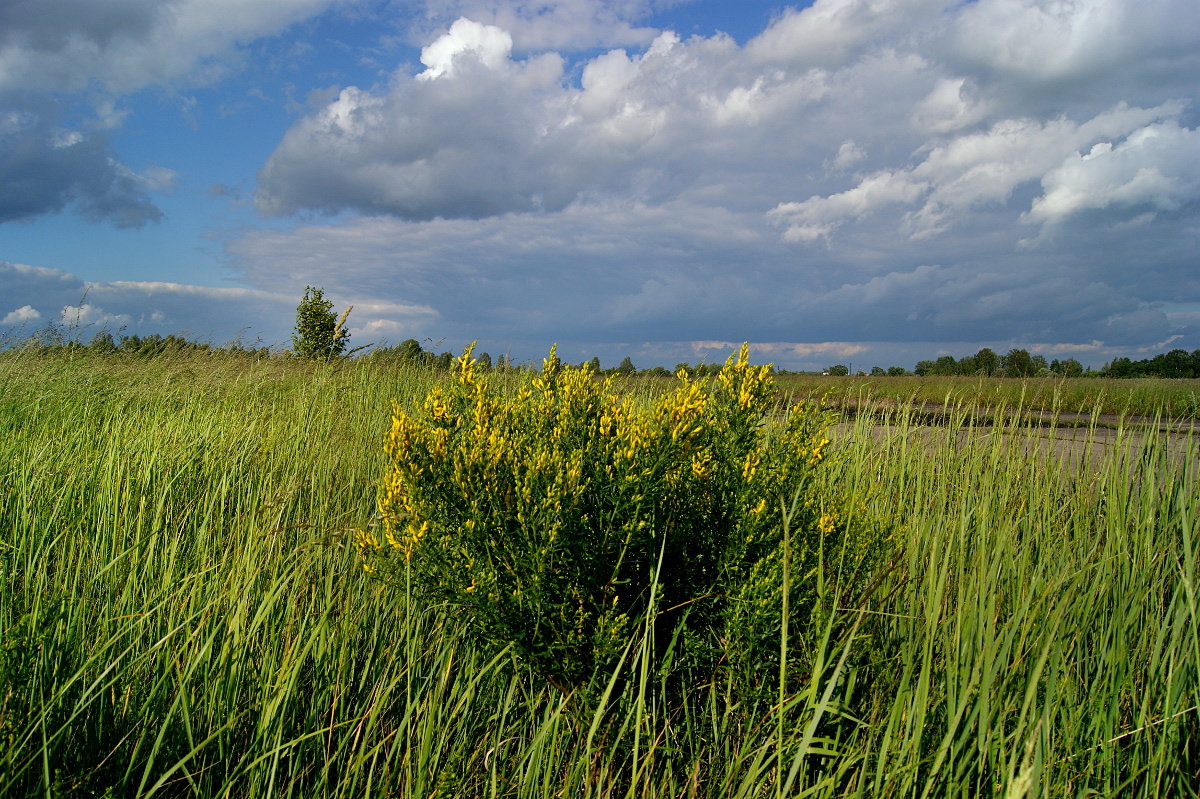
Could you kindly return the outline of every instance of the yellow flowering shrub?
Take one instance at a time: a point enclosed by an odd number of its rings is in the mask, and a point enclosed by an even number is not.
[[[386,446],[389,461],[379,498],[380,536],[363,532],[359,540],[365,567],[397,580],[408,579],[415,591],[465,614],[485,640],[512,645],[522,659],[561,686],[582,683],[617,660],[643,614],[649,611],[673,631],[682,624],[697,653],[715,653],[735,638],[745,645],[753,636],[741,616],[759,611],[748,606],[770,593],[762,583],[778,577],[759,562],[775,557],[780,543],[780,506],[805,490],[807,475],[823,461],[825,418],[806,407],[779,410],[768,368],[750,365],[745,345],[712,380],[693,380],[681,372],[673,389],[652,400],[623,398],[588,367],[564,366],[552,349],[540,372],[529,372],[515,388],[500,391],[476,364],[469,347],[458,360],[450,383],[433,390],[415,412],[395,408]],[[836,522],[802,501],[793,526],[833,531]]]

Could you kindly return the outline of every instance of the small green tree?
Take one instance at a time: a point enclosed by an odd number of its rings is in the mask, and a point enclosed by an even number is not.
[[[984,347],[978,351],[974,357],[976,369],[981,374],[987,376],[995,376],[1000,370],[1000,356],[990,348]]]
[[[1033,358],[1027,350],[1014,348],[1001,358],[1001,370],[1006,377],[1024,377],[1034,374],[1036,370]]]
[[[942,355],[935,361],[931,374],[942,376],[946,376],[955,375],[957,368],[957,361],[952,355]]]
[[[111,333],[107,331],[101,331],[92,338],[90,344],[90,348],[93,352],[102,353],[113,353],[118,351],[118,348]]]
[[[410,338],[402,342],[397,349],[399,357],[402,361],[420,364],[426,364],[432,360],[434,354],[425,352],[417,340]]]
[[[1060,363],[1060,372],[1067,377],[1081,377],[1084,373],[1084,367],[1079,361],[1073,358],[1068,358]]]
[[[345,322],[353,306],[348,307],[339,318],[333,311],[333,303],[325,299],[321,288],[307,286],[303,297],[297,308],[295,331],[292,338],[294,353],[299,357],[313,359],[326,359],[340,356],[344,353],[350,334],[344,329]]]

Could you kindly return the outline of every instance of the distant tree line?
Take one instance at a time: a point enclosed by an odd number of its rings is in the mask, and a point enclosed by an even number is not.
[[[913,373],[900,366],[892,366],[885,369],[878,366],[873,366],[870,372],[870,376],[911,376]],[[849,366],[842,364],[835,364],[822,371],[822,375],[839,376],[845,376],[850,374],[851,370]],[[857,375],[866,375],[867,373],[859,371]]]
[[[250,347],[239,341],[217,346],[208,343],[190,340],[182,336],[173,334],[165,336],[154,334],[145,336],[125,335],[118,338],[106,330],[96,333],[86,344],[74,338],[68,338],[52,328],[37,334],[22,343],[24,349],[45,352],[87,352],[97,354],[124,354],[145,357],[153,357],[191,352],[235,353],[265,358],[273,354],[269,347]]]
[[[1189,353],[1183,349],[1175,349],[1165,353],[1160,353],[1148,359],[1134,361],[1126,357],[1117,358],[1104,366],[1100,373],[1106,376],[1120,378],[1149,377],[1174,378],[1200,378],[1200,348]]]
[[[973,354],[958,359],[948,355],[918,362],[911,372],[900,366],[870,368],[869,376],[958,376],[1031,377],[1036,376],[1136,378],[1200,378],[1200,350],[1175,349],[1137,362],[1126,357],[1117,358],[1097,370],[1088,370],[1075,358],[1048,360],[1043,356],[1015,347],[1002,356],[986,347]],[[313,357],[302,352],[248,346],[239,340],[219,346],[188,339],[180,335],[124,335],[119,338],[107,330],[96,333],[86,345],[52,325],[25,341],[25,349],[118,354],[152,357],[189,352],[229,353],[257,357]],[[359,357],[368,362],[406,364],[449,372],[458,353],[426,351],[416,339],[410,338],[394,346],[376,346]],[[668,377],[681,371],[691,377],[713,376],[720,371],[720,364],[678,362],[672,370],[659,366],[638,370],[627,355],[615,367],[604,368],[597,356],[586,362],[600,375]],[[485,351],[475,355],[482,369],[500,371],[533,368],[529,365],[514,363],[508,355],[492,356]],[[328,333],[333,349],[341,350],[348,335],[341,332],[344,315]],[[836,364],[823,369],[822,374],[841,377],[850,374],[850,366]],[[797,373],[772,367],[773,372],[782,375]],[[317,353],[329,358],[329,352],[321,350]],[[358,351],[353,349],[342,357],[348,357]]]
[[[446,351],[439,354],[424,349],[419,341],[410,338],[394,346],[375,347],[364,356],[364,360],[371,362],[425,367],[446,371],[451,369],[457,356],[454,352]],[[506,355],[500,355],[494,360],[488,352],[475,353],[475,357],[483,370],[505,370],[514,368]]]
[[[1075,358],[1049,359],[1020,348],[1014,348],[1002,355],[986,347],[974,354],[958,358],[948,355],[932,360],[922,360],[910,371],[900,366],[872,367],[868,375],[877,377],[916,376],[1064,377],[1200,377],[1200,349],[1191,353],[1178,349],[1140,362],[1120,357],[1099,370],[1089,370]],[[364,357],[369,360],[420,365],[448,371],[457,357],[456,353],[426,351],[416,339],[409,339],[395,346],[377,347]],[[639,370],[627,355],[614,367],[604,368],[597,356],[588,361],[597,375],[636,375],[666,377],[682,372],[691,377],[714,376],[720,371],[720,364],[678,362],[671,371],[660,365]],[[485,351],[475,355],[483,369],[513,370],[530,367],[512,361],[502,354],[495,359]],[[825,375],[842,376],[850,374],[850,368],[844,364],[835,364],[821,371]],[[774,373],[782,375],[797,373],[771,367]]]
[[[1043,355],[1031,354],[1026,349],[1014,348],[1001,356],[985,346],[975,354],[956,359],[952,356],[942,356],[935,360],[922,360],[915,365],[914,373],[921,376],[932,375],[994,376],[1005,377],[1054,376],[1079,377],[1086,373],[1084,366],[1074,358],[1047,360]]]
[[[1177,349],[1138,362],[1125,357],[1115,359],[1098,370],[1087,369],[1075,358],[1047,360],[1044,356],[1030,353],[1026,349],[1014,348],[1001,356],[989,348],[983,348],[975,354],[956,359],[948,355],[932,360],[920,360],[911,373],[896,365],[887,369],[876,366],[869,371],[871,376],[899,376],[910,374],[921,376],[962,376],[1029,377],[1035,376],[1135,378],[1139,377],[1184,378],[1200,378],[1200,350],[1189,351]],[[846,365],[836,364],[825,369],[823,373],[835,376],[847,375],[851,372]]]
[[[1137,362],[1125,357],[1118,358],[1106,364],[1099,370],[1088,370],[1074,358],[1048,360],[1042,355],[1032,355],[1024,349],[1013,349],[1003,356],[999,356],[987,347],[974,355],[955,360],[952,356],[944,356],[932,361],[927,360],[918,362],[914,370],[916,375],[978,375],[1012,377],[1047,376],[1079,377],[1086,376],[1121,378],[1149,377],[1170,378],[1200,378],[1200,349],[1190,353],[1183,349],[1175,349]]]
[[[457,357],[456,353],[449,352],[435,353],[424,349],[419,341],[410,338],[394,346],[376,347],[363,358],[369,361],[421,366],[441,370],[449,370]],[[613,375],[630,376],[634,375],[671,376],[672,372],[661,366],[640,370],[636,368],[630,357],[626,355],[615,368],[603,368],[598,357],[594,357],[578,366],[590,365],[596,374],[604,376]],[[529,364],[514,363],[508,356],[502,354],[494,358],[487,352],[479,352],[474,355],[480,368],[486,370],[509,371],[531,368]],[[678,364],[675,371],[682,368],[691,375],[717,374],[719,367],[702,364],[694,367],[687,364]]]

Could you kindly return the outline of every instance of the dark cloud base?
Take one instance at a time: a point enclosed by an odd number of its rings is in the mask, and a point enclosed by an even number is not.
[[[135,174],[121,165],[103,137],[96,133],[62,130],[60,116],[52,103],[15,101],[0,94],[0,99],[7,107],[0,114],[0,223],[27,220],[74,206],[83,217],[96,222],[108,222],[122,228],[137,227],[159,221],[162,215]]]

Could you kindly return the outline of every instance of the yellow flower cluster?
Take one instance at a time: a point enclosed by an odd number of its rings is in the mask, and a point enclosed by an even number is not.
[[[703,429],[703,412],[707,399],[700,384],[696,382],[685,382],[670,400],[662,405],[661,412],[666,419],[672,441],[699,434]]]
[[[435,387],[429,394],[424,403],[424,410],[431,420],[437,421],[448,420],[450,416],[450,408],[445,394],[439,387]]]
[[[665,541],[668,556],[679,562],[747,562],[778,538],[779,510],[824,455],[823,418],[803,406],[773,417],[776,395],[768,367],[751,365],[745,344],[713,380],[693,380],[682,372],[674,389],[652,399],[619,396],[613,378],[602,380],[589,368],[563,365],[552,348],[539,373],[530,373],[513,389],[495,388],[468,348],[455,363],[452,380],[431,390],[413,412],[395,407],[385,445],[389,463],[378,498],[383,540],[364,530],[356,539],[368,569],[382,566],[392,552],[427,590],[476,609],[483,628],[533,629],[598,650],[625,645],[617,640],[637,599],[647,594],[634,583],[645,578]],[[805,509],[809,529],[835,530],[836,519]],[[717,547],[718,551],[692,552],[698,546]]]
[[[379,552],[383,549],[378,540],[373,534],[366,530],[356,528],[353,532],[356,544],[362,552],[367,553]],[[376,569],[370,558],[364,558],[363,563],[363,567],[366,572],[373,573]]]
[[[769,378],[770,366],[752,366],[749,362],[749,344],[743,344],[736,357],[729,360],[718,376],[718,381],[722,388],[729,393],[734,400],[737,408],[741,410],[754,411],[765,410],[765,403],[773,396],[774,388]]]

